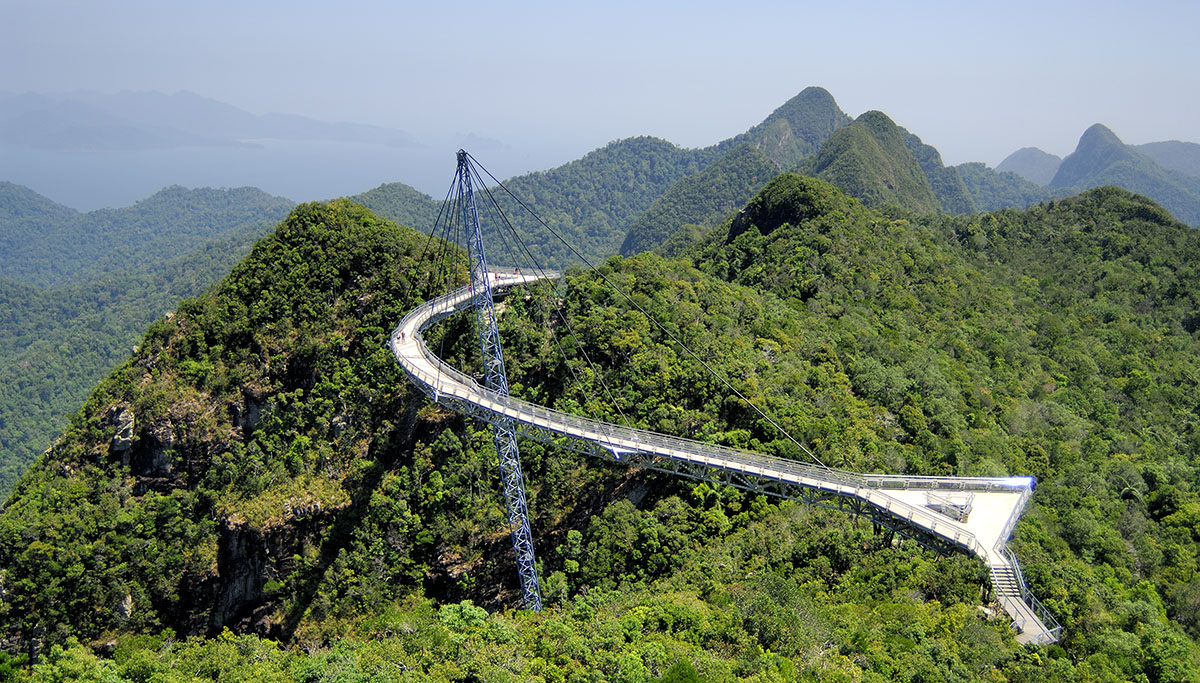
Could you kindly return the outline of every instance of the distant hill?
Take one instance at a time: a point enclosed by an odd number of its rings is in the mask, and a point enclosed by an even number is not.
[[[6,203],[16,204],[24,201],[30,220],[0,220],[0,277],[44,287],[55,287],[116,273],[151,270],[183,255],[245,223],[278,220],[292,207],[290,200],[271,196],[255,188],[224,189],[168,187],[129,207],[98,210],[82,214],[60,210],[28,189],[14,190],[11,184],[0,189]]]
[[[9,262],[31,244],[44,240],[44,236],[77,219],[79,215],[75,210],[57,203],[24,186],[0,180],[0,278],[16,279],[16,274],[22,270],[21,264]]]
[[[1161,166],[1151,158],[1124,144],[1111,130],[1100,124],[1095,124],[1085,131],[1073,153],[1064,159],[1049,186],[1053,188],[1091,188],[1106,185],[1114,185],[1151,198],[1169,210],[1179,219],[1194,226],[1200,225],[1200,179]]]
[[[761,123],[746,132],[717,144],[717,152],[723,154],[744,143],[748,143],[776,163],[781,170],[793,168],[806,158],[816,153],[835,131],[851,122],[852,118],[841,110],[832,95],[824,88],[809,86],[778,108]]]
[[[987,167],[983,162],[970,162],[955,167],[960,177],[971,196],[977,210],[985,212],[1008,208],[1022,209],[1055,197],[1065,196],[1071,192],[1065,190],[1057,191],[1043,187],[1013,172],[1003,172]]]
[[[1060,157],[1045,152],[1035,147],[1025,147],[1013,153],[1006,158],[996,167],[996,171],[1003,173],[1010,172],[1041,186],[1049,185],[1062,161]]]
[[[0,181],[0,224],[4,229],[0,233],[0,249],[5,249],[4,245],[11,241],[24,240],[36,236],[36,232],[77,215],[75,210],[57,203],[24,186],[5,181]]]
[[[631,253],[654,246],[684,224],[716,220],[743,203],[772,176],[764,160],[773,164],[776,172],[789,169],[816,152],[836,130],[851,122],[826,89],[809,86],[771,113],[766,119],[746,132],[706,148],[687,150],[653,138],[638,138],[615,142],[574,162],[546,172],[529,174],[505,181],[506,186],[537,209],[554,228],[576,236],[586,257],[594,263],[617,252]],[[553,238],[542,243],[545,230],[529,220],[523,225],[535,238],[532,247],[536,254],[541,248],[548,263],[559,265],[577,260]],[[672,216],[669,206],[686,206],[682,213]],[[524,221],[514,205],[510,216]],[[682,201],[683,196],[697,199],[706,194],[700,202]],[[643,155],[642,161],[630,163],[635,155]]]
[[[1195,177],[1200,177],[1200,144],[1172,140],[1168,141],[1156,142],[1132,146],[1139,152],[1146,155],[1165,168],[1183,173]]]
[[[680,179],[631,225],[621,248],[621,254],[630,255],[646,250],[658,250],[685,224],[701,230],[722,220],[729,212],[742,205],[771,178],[779,172],[793,168],[818,151],[837,129],[849,124],[853,120],[839,108],[832,95],[821,87],[808,87],[777,109],[761,123],[747,131],[704,150],[706,159],[716,153],[716,160],[693,175]]]
[[[932,213],[940,210],[940,203],[920,163],[907,146],[905,132],[881,111],[867,111],[851,123],[835,132],[815,156],[800,165],[799,172],[825,180],[870,206],[894,206],[920,213]]]
[[[652,204],[650,208],[637,219],[629,230],[621,247],[622,255],[631,255],[658,248],[684,225],[712,225],[742,206],[764,185],[779,172],[778,166],[755,146],[748,143],[742,143],[702,170],[678,181]]]
[[[4,497],[16,478],[62,428],[64,416],[77,408],[89,388],[127,354],[147,325],[173,309],[181,298],[198,294],[220,279],[289,209],[291,203],[250,188],[227,190],[168,188],[131,207],[80,214],[60,206],[24,187],[0,183],[0,318],[0,497]]]
[[[404,147],[416,144],[412,136],[403,131],[361,124],[323,122],[296,115],[276,114],[256,115],[233,106],[184,91],[168,95],[157,92],[121,92],[113,94],[83,91],[59,95],[0,93],[0,143],[59,150],[127,150],[167,149],[184,146],[215,146],[234,147],[252,145],[261,140],[317,140],[368,143]]]

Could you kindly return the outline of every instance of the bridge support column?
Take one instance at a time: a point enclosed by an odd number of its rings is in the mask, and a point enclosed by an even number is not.
[[[467,153],[459,150],[456,183],[463,224],[468,229],[468,252],[473,298],[486,387],[503,396],[508,396],[509,392],[495,311],[494,303],[472,184],[472,175]],[[542,605],[531,529],[529,521],[524,483],[515,431],[510,420],[492,421],[498,456],[500,476],[524,604],[529,610],[540,611]]]

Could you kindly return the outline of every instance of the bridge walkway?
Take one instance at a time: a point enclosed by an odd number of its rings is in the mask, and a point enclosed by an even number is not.
[[[439,359],[425,344],[420,333],[439,321],[473,305],[475,293],[465,286],[419,306],[405,316],[390,337],[391,350],[410,379],[437,402],[490,423],[506,421],[526,437],[612,460],[666,471],[699,479],[718,481],[751,490],[847,510],[944,552],[955,550],[975,555],[990,567],[997,599],[1012,619],[1021,643],[1047,643],[1056,641],[1061,628],[1024,585],[1019,565],[1005,545],[1033,489],[1032,477],[924,477],[860,473],[817,466],[748,451],[680,438],[572,415],[492,392]],[[493,270],[491,274],[494,294],[522,284],[559,276],[552,272],[527,273]]]

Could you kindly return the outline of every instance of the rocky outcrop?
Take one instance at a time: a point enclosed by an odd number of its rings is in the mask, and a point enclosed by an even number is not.
[[[265,595],[263,588],[268,567],[267,546],[260,531],[252,528],[243,522],[226,519],[219,530],[217,561],[219,588],[210,616],[209,627],[210,632],[218,632],[226,626],[251,617],[255,608],[263,603]]]
[[[260,421],[266,402],[266,398],[263,392],[257,392],[247,388],[243,388],[240,398],[229,405],[230,419],[234,427],[240,430],[240,436],[244,439],[248,438]]]
[[[105,416],[105,420],[108,424],[115,425],[116,432],[110,443],[110,452],[121,457],[123,463],[127,462],[128,452],[133,445],[135,425],[134,411],[131,406],[120,404],[112,407]]]

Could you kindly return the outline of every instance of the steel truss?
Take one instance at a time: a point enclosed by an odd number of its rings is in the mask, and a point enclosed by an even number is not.
[[[456,178],[463,224],[468,230],[468,255],[473,306],[475,313],[486,387],[502,396],[509,396],[509,390],[496,318],[494,302],[472,183],[472,174],[466,152],[459,150]],[[524,605],[532,611],[541,611],[542,604],[524,483],[515,431],[511,419],[493,416],[486,421],[492,425],[498,457],[500,477]]]
[[[515,438],[516,433],[530,439],[596,457],[826,507],[865,517],[878,526],[906,536],[939,553],[964,552],[980,557],[990,566],[997,599],[1014,621],[1020,643],[1050,643],[1060,638],[1061,627],[1025,586],[1017,560],[1004,545],[1033,489],[1032,477],[934,477],[856,473],[640,430],[569,414],[519,400],[481,387],[476,380],[440,361],[427,347],[419,333],[432,325],[476,303],[479,294],[473,284],[429,301],[408,313],[393,332],[390,345],[398,361],[417,387],[438,403],[458,413],[476,418]],[[986,536],[996,546],[987,548],[975,534],[961,525],[962,519],[939,512],[938,507],[963,505],[962,516],[976,494],[988,492],[1020,493],[1000,531]],[[494,272],[497,292],[519,284],[559,276],[555,272],[538,272],[529,274]],[[903,491],[926,493],[925,504],[896,497]],[[489,303],[494,288],[483,278]]]
[[[956,543],[906,519],[852,495],[829,491],[822,491],[790,482],[755,475],[743,471],[678,460],[647,452],[611,449],[593,441],[543,429],[533,424],[516,422],[469,402],[428,392],[435,401],[456,412],[493,424],[505,422],[524,438],[616,463],[649,469],[712,483],[724,484],[740,489],[836,510],[866,518],[873,524],[904,536],[939,554],[949,554],[955,552],[976,553],[976,547],[967,543]]]

